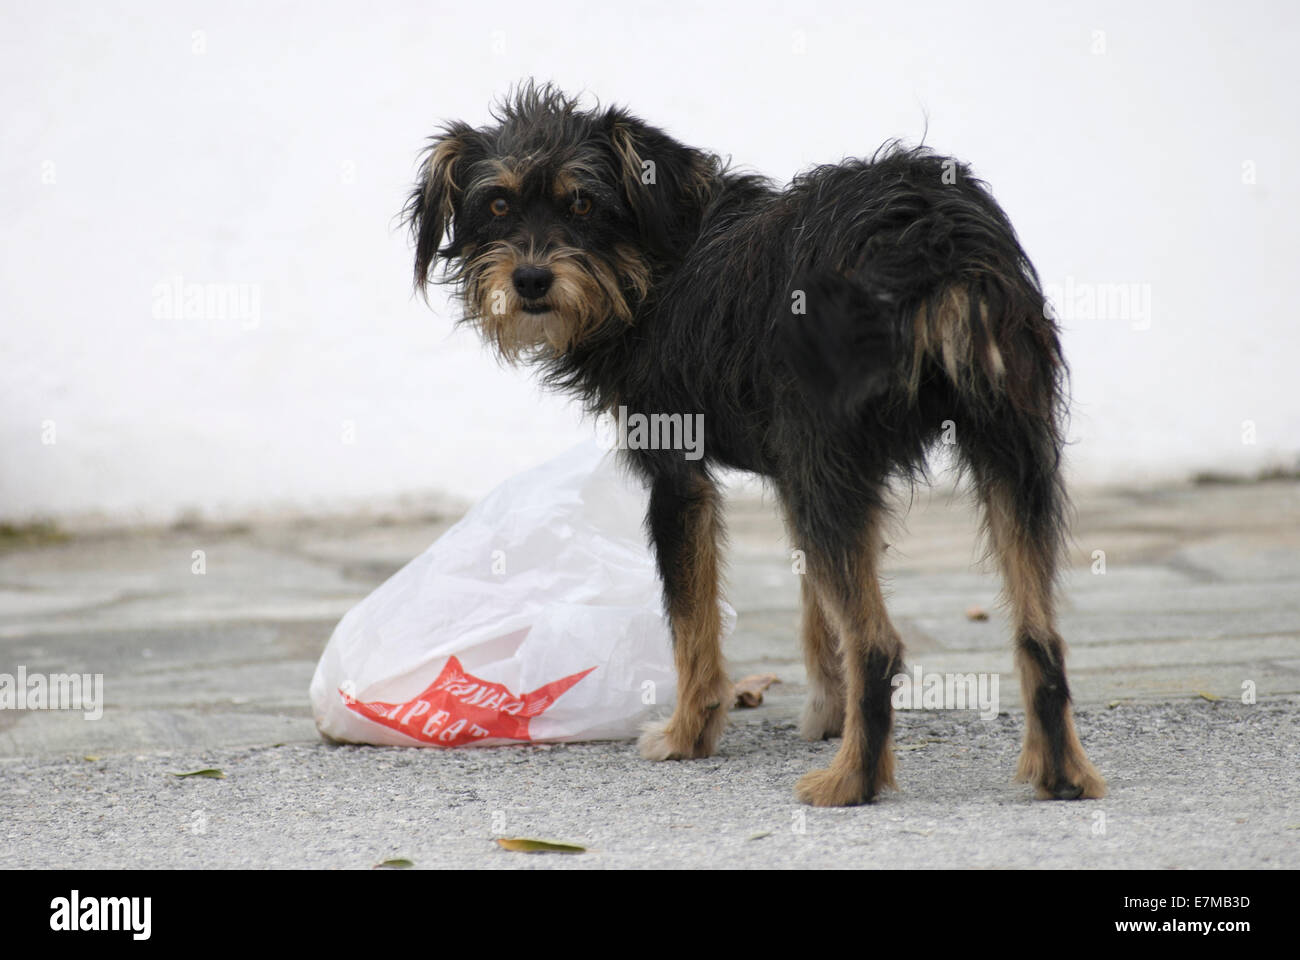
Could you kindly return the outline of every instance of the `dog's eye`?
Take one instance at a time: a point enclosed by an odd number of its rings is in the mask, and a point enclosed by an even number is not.
[[[590,199],[586,197],[576,197],[572,203],[570,208],[572,213],[578,216],[583,217],[589,214],[592,208],[592,203]]]
[[[491,201],[490,205],[490,209],[493,215],[499,217],[506,215],[509,211],[509,204],[504,198],[498,197]]]

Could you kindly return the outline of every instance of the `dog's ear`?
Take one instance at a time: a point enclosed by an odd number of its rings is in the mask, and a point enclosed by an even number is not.
[[[457,185],[457,175],[473,131],[467,124],[453,123],[432,138],[429,146],[422,156],[419,177],[403,211],[403,221],[409,228],[416,247],[414,274],[415,287],[423,292],[427,288],[429,270],[438,256],[449,256],[452,251],[439,249],[443,238],[452,227],[459,201],[460,189]]]
[[[698,233],[704,212],[719,186],[720,161],[715,156],[681,144],[663,132],[619,108],[610,108],[601,119],[610,144],[627,204],[635,216],[646,248],[664,258],[679,257]]]

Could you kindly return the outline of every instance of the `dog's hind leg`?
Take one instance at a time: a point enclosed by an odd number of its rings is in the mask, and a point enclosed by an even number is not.
[[[818,806],[853,805],[872,801],[883,788],[895,786],[891,739],[892,721],[892,677],[903,670],[903,649],[900,637],[887,616],[878,576],[878,561],[883,549],[880,527],[882,510],[872,510],[857,545],[845,551],[806,530],[809,573],[826,617],[839,637],[844,693],[843,741],[829,768],[811,772],[800,779],[795,790],[801,801]]]
[[[657,479],[652,486],[647,523],[656,554],[672,631],[677,675],[677,702],[670,720],[646,728],[638,744],[643,757],[652,761],[712,756],[726,722],[732,691],[721,653],[721,622],[719,575],[722,526],[718,493],[713,483],[703,473],[686,476],[667,476]]]
[[[998,557],[1015,632],[1015,653],[1026,717],[1026,730],[1016,778],[1031,783],[1041,799],[1095,798],[1105,796],[1105,781],[1089,761],[1078,738],[1073,720],[1065,668],[1066,646],[1056,629],[1053,597],[1057,565],[1063,551],[1065,502],[1058,471],[1059,444],[1050,423],[1023,412],[1005,409],[985,418],[971,417],[964,432],[958,423],[959,444],[976,482],[990,546]]]
[[[802,609],[802,644],[809,690],[800,725],[800,734],[804,739],[816,741],[840,735],[843,728],[845,709],[845,696],[838,634],[828,620],[808,576],[804,575],[801,579]]]

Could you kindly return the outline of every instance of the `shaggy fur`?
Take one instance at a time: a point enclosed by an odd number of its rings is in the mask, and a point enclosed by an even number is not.
[[[802,729],[805,737],[843,736],[833,764],[800,780],[799,798],[819,806],[866,803],[893,783],[891,677],[903,668],[903,646],[886,613],[877,578],[889,481],[924,478],[926,453],[947,429],[979,495],[991,548],[1000,561],[1012,616],[1028,726],[1018,772],[1045,798],[1101,797],[1105,786],[1075,736],[1064,668],[1065,646],[1054,626],[1053,585],[1064,542],[1066,505],[1059,468],[1066,368],[1038,279],[1004,212],[965,164],[924,149],[888,144],[872,157],[812,168],[785,187],[728,169],[716,155],[684,145],[620,108],[586,109],[556,89],[529,83],[498,107],[489,127],[453,123],[433,138],[405,212],[416,244],[415,282],[423,291],[440,259],[463,302],[465,316],[507,360],[538,365],[548,384],[581,398],[591,412],[704,415],[704,456],[694,460],[673,449],[628,449],[623,456],[651,485],[647,527],[658,561],[675,643],[680,692],[672,719],[642,736],[641,752],[650,759],[704,757],[716,751],[731,691],[719,647],[719,550],[722,528],[714,471],[728,466],[765,476],[778,492],[793,539],[806,555],[804,644],[811,691]]]

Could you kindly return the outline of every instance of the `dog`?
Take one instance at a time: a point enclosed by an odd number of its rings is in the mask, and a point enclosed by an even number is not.
[[[717,749],[732,693],[720,648],[720,546],[724,534],[716,472],[728,467],[765,477],[779,498],[792,539],[804,553],[802,643],[810,691],[799,729],[806,739],[843,738],[831,764],[798,780],[797,798],[818,807],[864,804],[893,786],[891,678],[903,671],[903,645],[886,612],[878,576],[891,481],[926,479],[926,454],[946,433],[973,482],[990,551],[999,559],[1027,720],[1016,776],[1047,799],[1101,798],[1106,783],[1087,758],[1076,732],[1052,595],[1066,540],[1068,507],[1060,469],[1067,375],[1057,330],[1038,278],[1006,215],[965,163],[893,140],[870,157],[814,167],[782,189],[760,176],[738,172],[713,153],[686,145],[620,107],[586,107],[554,86],[528,81],[494,107],[487,127],[451,122],[431,138],[403,214],[415,247],[414,284],[424,294],[439,262],[469,321],[507,362],[537,365],[546,384],[580,399],[591,414],[704,415],[703,456],[650,444],[621,453],[650,488],[646,526],[661,577],[678,678],[677,703],[669,721],[646,729],[638,745],[647,760],[708,757]]]

